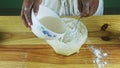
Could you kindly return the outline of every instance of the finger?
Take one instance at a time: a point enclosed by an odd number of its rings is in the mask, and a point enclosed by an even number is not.
[[[78,9],[80,13],[82,12],[82,8],[83,6],[81,0],[78,0]]]
[[[42,0],[36,0],[33,6],[34,11],[35,15],[37,15],[39,8],[40,3],[41,5]]]
[[[25,5],[24,10],[24,14],[26,21],[30,27],[32,25],[31,16],[31,12],[34,1],[35,0],[29,0],[26,2],[29,2]]]
[[[93,6],[95,5],[91,6],[89,10],[90,10],[89,15],[90,16],[94,14],[94,10],[95,6]]]
[[[81,15],[81,17],[87,17],[89,14],[89,0],[81,0],[83,5]]]
[[[21,17],[26,27],[29,27],[29,25],[28,25],[24,15],[23,12],[24,14],[23,10],[21,13]]]
[[[24,9],[27,5],[29,3],[28,0],[24,0],[23,3],[21,12],[21,16],[24,23],[26,27],[29,27],[27,20],[26,22],[27,19],[25,17],[25,9]]]
[[[26,12],[28,13],[24,13],[25,24],[26,22],[29,28],[32,24],[30,13],[31,12]]]
[[[89,8],[90,11],[89,16],[93,15],[97,10],[99,2],[99,0],[92,0],[90,3],[90,10]]]
[[[32,24],[31,17],[31,9],[27,9],[24,11],[24,15],[26,20],[29,26],[30,25]]]
[[[29,26],[27,23],[26,19],[24,15],[24,7],[26,6],[27,0],[24,0],[23,3],[22,9],[21,12],[21,17],[26,27],[30,27]]]

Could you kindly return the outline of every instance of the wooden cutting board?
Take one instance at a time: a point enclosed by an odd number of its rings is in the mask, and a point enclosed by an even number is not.
[[[81,47],[80,52],[80,53],[69,56],[68,57],[55,54],[55,53],[51,47],[43,40],[42,39],[38,39],[30,30],[25,27],[20,17],[21,16],[0,16],[0,68],[17,68],[15,67],[24,68],[93,68],[98,66],[92,62],[95,59],[95,55],[88,50],[87,45],[92,45],[96,47],[100,48],[104,51],[108,53],[108,55],[107,60],[106,58],[107,63],[105,66],[105,68],[120,68],[120,46],[120,15],[107,15],[105,16],[95,16],[81,19],[82,22],[87,26],[89,33],[89,37],[86,43]],[[67,17],[70,18],[79,18],[77,17]],[[100,38],[103,37],[105,36],[104,40]],[[105,27],[107,27],[106,24],[108,25],[108,28],[105,29]],[[103,26],[104,26],[105,26],[104,29]],[[101,29],[102,28],[102,31]]]

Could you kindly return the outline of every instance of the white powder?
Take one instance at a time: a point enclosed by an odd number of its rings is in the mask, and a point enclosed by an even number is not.
[[[103,56],[106,57],[109,55],[107,53],[103,53]]]
[[[98,65],[98,68],[105,68],[103,67],[107,64],[106,59],[108,55],[107,53],[104,53],[102,49],[97,48],[93,46],[88,45],[88,49],[97,57],[93,60],[93,64],[94,63]]]
[[[78,20],[71,18],[63,18],[63,22],[64,20],[67,26],[66,31],[63,37],[60,38],[55,40],[47,40],[48,44],[50,44],[50,46],[54,49],[56,53],[68,56],[69,55],[70,55],[74,53],[78,53],[80,48],[85,42],[87,39],[87,34],[88,36],[87,30],[84,24],[80,22],[79,21],[78,27],[78,31],[74,30],[73,30],[75,26],[75,24],[74,23],[78,21]]]

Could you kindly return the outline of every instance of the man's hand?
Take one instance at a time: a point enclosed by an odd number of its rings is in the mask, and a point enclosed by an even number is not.
[[[78,0],[78,3],[79,7],[78,8],[80,12],[80,17],[87,17],[93,15],[96,11],[98,7],[99,3],[99,0]]]
[[[31,16],[31,12],[32,8],[33,8],[36,15],[37,15],[39,6],[41,2],[41,0],[24,0],[23,3],[22,9],[21,12],[21,16],[23,20],[25,25],[27,26],[25,27],[32,28],[30,26],[32,25]]]

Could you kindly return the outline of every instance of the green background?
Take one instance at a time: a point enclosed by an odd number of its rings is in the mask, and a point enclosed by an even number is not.
[[[22,0],[0,0],[0,15],[20,15],[21,8],[22,4]],[[105,6],[104,11],[105,9],[104,14],[120,14],[120,0],[104,0],[104,8]]]

